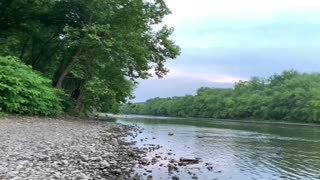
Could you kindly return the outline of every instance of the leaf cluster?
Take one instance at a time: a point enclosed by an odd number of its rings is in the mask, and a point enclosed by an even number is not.
[[[15,57],[8,56],[6,57],[0,57],[0,110],[7,112],[23,114],[40,115],[55,115],[61,113],[63,109],[61,105],[62,101],[60,97],[64,94],[62,91],[55,89],[51,86],[51,82],[49,79],[45,78],[39,73],[32,70],[31,66],[26,65],[19,60],[19,59]]]

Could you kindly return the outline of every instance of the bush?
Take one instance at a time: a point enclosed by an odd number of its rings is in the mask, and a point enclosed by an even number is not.
[[[5,57],[0,57],[0,107],[1,111],[14,113],[34,115],[55,115],[62,112],[62,99],[59,97],[62,97],[64,93],[60,90],[53,88],[50,80],[40,75],[40,73],[34,71],[31,67],[26,65],[21,62],[18,58],[9,56]]]

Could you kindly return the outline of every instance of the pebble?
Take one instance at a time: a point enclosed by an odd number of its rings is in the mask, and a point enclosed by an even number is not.
[[[102,162],[100,162],[100,166],[104,168],[109,168],[110,166],[110,164],[108,162],[104,161]]]
[[[192,179],[198,179],[198,177],[196,176],[192,176]]]
[[[148,151],[131,146],[132,143],[126,143],[122,142],[121,137],[128,135],[129,131],[138,132],[135,127],[122,125],[109,122],[89,121],[81,119],[76,119],[72,117],[69,119],[55,119],[42,117],[40,118],[24,116],[24,117],[15,116],[7,118],[0,117],[0,140],[1,144],[0,153],[0,179],[102,179],[106,180],[111,179],[129,179],[132,169]],[[113,134],[106,134],[104,129],[111,129]]]
[[[110,142],[108,143],[114,146],[118,146],[119,144],[118,145],[118,140],[116,138],[112,138]]]
[[[175,176],[172,177],[172,180],[179,180],[179,177],[175,175]]]

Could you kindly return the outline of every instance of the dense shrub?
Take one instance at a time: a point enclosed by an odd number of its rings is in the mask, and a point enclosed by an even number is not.
[[[63,92],[52,87],[49,79],[43,77],[40,73],[33,71],[31,67],[26,65],[21,62],[18,58],[9,56],[5,57],[0,57],[0,111],[7,112],[17,113],[21,114],[44,115],[55,115],[61,112],[63,108],[61,105],[62,101],[59,97],[63,96]]]

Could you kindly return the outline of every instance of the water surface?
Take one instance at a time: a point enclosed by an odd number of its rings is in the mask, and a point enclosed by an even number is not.
[[[166,166],[167,161],[163,160],[155,164],[142,168],[137,168],[136,172],[143,174],[152,175],[154,179],[170,179],[174,176],[178,176],[181,179],[191,179],[194,175],[201,179],[264,179],[320,179],[320,126],[313,126],[285,125],[275,124],[265,124],[193,119],[117,119],[117,122],[128,124],[136,124],[145,130],[134,139],[139,147],[146,147],[152,144],[158,144],[163,147],[148,154],[151,158],[157,155],[171,159],[173,158],[178,160],[180,157],[201,158],[202,162],[200,164],[184,166],[179,168],[179,172],[169,172]],[[168,132],[173,132],[174,136],[168,136]],[[147,174],[146,169],[153,171]],[[164,166],[160,167],[161,162]]]

